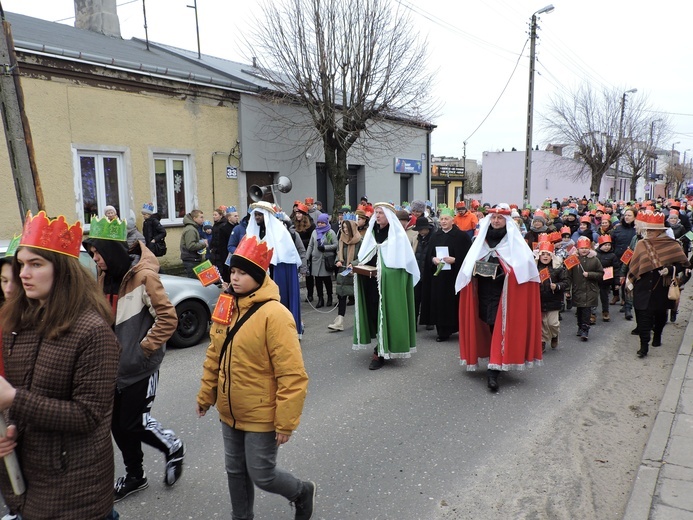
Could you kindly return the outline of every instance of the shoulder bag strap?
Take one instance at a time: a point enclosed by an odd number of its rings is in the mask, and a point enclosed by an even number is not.
[[[228,347],[232,341],[234,336],[243,324],[258,310],[265,304],[268,300],[261,302],[257,303],[250,307],[247,312],[243,315],[227,333],[226,337],[221,350],[219,358],[219,365],[221,366],[223,358],[226,352]]]

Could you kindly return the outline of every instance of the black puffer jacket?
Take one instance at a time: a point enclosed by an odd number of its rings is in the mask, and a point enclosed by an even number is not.
[[[541,308],[542,312],[560,310],[561,308],[565,291],[570,289],[570,282],[567,270],[564,266],[561,259],[554,256],[552,262],[548,264],[537,263],[538,270],[541,271],[545,268],[549,268],[550,280],[546,280],[540,284],[540,290]],[[555,290],[551,289],[550,283],[556,284]]]
[[[635,229],[634,222],[628,224],[623,219],[612,229],[611,234],[614,253],[619,259],[629,246],[632,239],[635,234]]]

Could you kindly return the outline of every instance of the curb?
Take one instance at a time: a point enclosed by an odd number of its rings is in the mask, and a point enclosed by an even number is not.
[[[693,347],[693,323],[689,318],[689,322],[684,333],[679,351],[677,355],[651,432],[644,450],[623,518],[625,520],[648,520],[652,509],[657,485],[661,469],[664,463],[664,456],[670,437],[674,421]]]

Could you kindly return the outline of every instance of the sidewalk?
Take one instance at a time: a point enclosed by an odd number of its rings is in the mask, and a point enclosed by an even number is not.
[[[693,321],[689,321],[649,438],[643,453],[642,458],[625,512],[624,520],[693,520],[693,360],[691,355],[693,347]]]

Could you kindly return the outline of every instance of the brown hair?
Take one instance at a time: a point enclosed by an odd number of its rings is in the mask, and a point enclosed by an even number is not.
[[[193,219],[197,217],[202,214],[203,214],[203,211],[198,209],[193,209],[190,213],[190,214]]]
[[[13,262],[13,278],[18,287],[0,311],[0,328],[6,331],[18,331],[31,328],[36,330],[40,335],[52,340],[68,330],[85,310],[94,309],[109,325],[113,323],[114,317],[105,297],[92,274],[73,257],[51,251],[34,248],[26,248],[53,264],[54,272],[53,284],[47,300],[43,306],[36,300],[27,297],[19,276],[21,267],[17,261]]]

